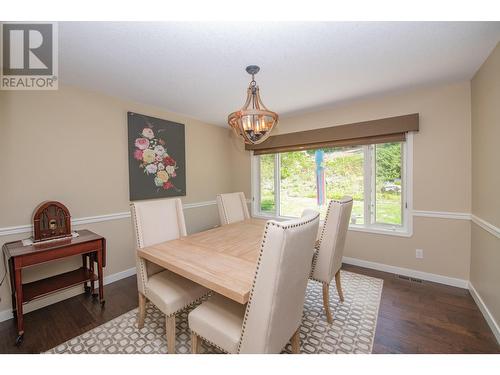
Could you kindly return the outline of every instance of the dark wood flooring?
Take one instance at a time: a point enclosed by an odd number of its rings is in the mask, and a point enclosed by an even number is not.
[[[421,283],[398,279],[393,274],[347,265],[342,269],[384,279],[384,284],[373,351],[375,353],[500,353],[500,348],[478,308],[467,290],[446,286],[425,281]],[[137,307],[137,291],[135,275],[108,285],[105,289],[106,305],[102,310],[100,305],[90,297],[83,294],[32,312],[25,315],[25,339],[20,347],[13,346],[16,332],[14,321],[10,320],[0,323],[0,353],[40,353],[87,331],[132,309]]]

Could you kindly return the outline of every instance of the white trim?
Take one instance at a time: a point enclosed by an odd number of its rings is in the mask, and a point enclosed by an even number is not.
[[[471,218],[471,214],[469,213],[454,212],[436,211],[413,210],[412,215],[418,217],[444,218],[445,219],[468,220],[472,219]]]
[[[136,274],[136,267],[132,267],[134,268],[127,269],[123,271],[118,272],[114,274],[103,277],[103,284],[106,285]],[[0,311],[0,322],[13,318],[11,309]],[[51,302],[53,303],[43,304],[31,310],[29,308],[25,308],[25,313],[29,312],[45,307],[49,305],[58,302]],[[83,289],[81,292],[74,295],[75,296],[84,293]],[[74,297],[72,296],[60,300]],[[31,305],[27,305],[28,307]]]
[[[131,217],[130,212],[126,211],[127,212],[123,212],[108,214],[100,215],[88,217],[73,219],[72,221],[72,225],[76,225],[74,226],[80,225],[100,222],[113,220],[126,219]]]
[[[355,258],[347,257],[343,256],[343,263],[354,265],[377,270],[420,279],[452,286],[467,289],[469,284],[468,280],[456,278],[435,274],[425,272],[406,268],[399,267],[378,263]]]
[[[471,218],[472,222],[476,224],[494,236],[498,238],[500,238],[500,228],[499,228],[488,222],[483,219],[480,218],[473,214],[472,213]]]
[[[9,310],[6,310],[0,311],[0,322],[2,322],[10,319],[13,318],[12,312],[9,308]]]
[[[412,199],[413,195],[413,132],[408,132],[406,141],[402,143],[402,180],[403,194],[401,198],[402,208],[402,215],[403,225],[399,226],[379,224],[376,223],[367,225],[349,226],[349,230],[361,232],[402,237],[411,237],[413,233]],[[259,156],[252,153],[251,154],[251,189],[253,201],[252,207],[252,216],[255,217],[278,220],[285,220],[290,218],[279,214],[280,190],[280,153],[275,153],[274,180],[276,211],[274,214],[260,211],[260,169]],[[373,145],[363,145],[364,164],[364,185],[374,184],[374,179],[372,175],[374,168],[375,157],[373,157],[374,149]],[[370,217],[370,222],[374,220],[371,217],[375,212],[371,208],[371,203],[374,199],[370,196],[375,190],[374,186],[370,189],[365,189],[364,200],[364,215],[365,219]]]
[[[413,232],[408,227],[408,229],[389,226],[385,227],[372,225],[371,226],[353,225],[349,225],[348,229],[349,231],[362,232],[376,234],[393,236],[402,237],[413,237]]]
[[[130,218],[130,212],[120,212],[116,213],[85,217],[81,218],[75,218],[71,220],[72,225],[76,226],[85,224],[101,222],[106,221],[123,219]],[[32,232],[32,224],[28,225],[24,225],[8,227],[0,228],[0,236],[4,236],[9,235],[23,233],[28,233]]]
[[[480,295],[474,287],[470,281],[469,283],[469,290],[472,297],[476,303],[493,333],[499,345],[500,343],[500,327],[487,307],[487,306],[482,299]]]
[[[211,200],[213,201],[204,201],[192,203],[187,203],[183,204],[183,209],[189,209],[203,207],[207,206],[216,205],[216,200]]]
[[[131,217],[130,212],[122,212],[107,214],[86,217],[78,218],[74,218],[71,220],[72,226],[76,226],[101,222],[114,220],[127,219]],[[30,224],[28,225],[23,225],[7,227],[0,228],[0,237],[9,235],[25,233],[32,233],[32,225]],[[203,207],[207,206],[216,205],[216,200],[210,201],[205,201],[190,203],[183,204],[183,209],[189,209]]]

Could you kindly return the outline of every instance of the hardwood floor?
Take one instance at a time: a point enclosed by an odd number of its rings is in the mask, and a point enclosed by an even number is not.
[[[426,282],[419,283],[400,279],[392,274],[348,265],[344,265],[342,269],[384,279],[384,284],[373,351],[375,353],[500,353],[500,348],[478,308],[467,290]],[[40,353],[137,307],[137,289],[135,275],[105,286],[106,304],[102,310],[97,301],[83,294],[32,312],[25,315],[25,339],[20,348],[13,345],[16,335],[14,321],[10,320],[0,323],[0,353]]]

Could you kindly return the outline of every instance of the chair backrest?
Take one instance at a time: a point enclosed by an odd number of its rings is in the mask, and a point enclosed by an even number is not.
[[[186,235],[186,231],[185,222],[181,200],[177,198],[172,199],[152,200],[134,202],[130,205],[137,243],[137,247],[141,248],[181,237]]]
[[[264,233],[255,276],[246,310],[238,351],[240,353],[278,353],[283,349],[294,333],[300,326],[313,253],[313,248],[319,223],[319,216],[317,212],[298,219],[280,223],[272,220],[267,222]]]
[[[221,224],[224,225],[245,220],[246,219],[250,218],[245,196],[243,192],[238,192],[234,193],[221,194],[217,195],[217,202]]]
[[[330,282],[341,266],[345,242],[352,209],[353,201],[352,197],[345,196],[340,200],[334,200],[330,201],[319,240],[319,248],[314,260],[312,278],[322,282]]]

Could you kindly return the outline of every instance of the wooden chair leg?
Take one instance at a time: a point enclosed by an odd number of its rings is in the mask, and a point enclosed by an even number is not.
[[[300,327],[294,334],[291,339],[291,345],[292,353],[295,354],[300,354],[300,336],[299,331],[300,333]]]
[[[139,292],[138,295],[139,299],[138,318],[138,328],[141,329],[144,327],[145,318],[146,312],[146,298],[143,294]]]
[[[339,297],[341,302],[344,302],[344,298],[341,284],[340,269],[335,275],[336,286]]]
[[[191,332],[191,348],[192,354],[196,354],[199,353],[200,341],[201,340],[200,337],[193,332]]]
[[[329,284],[325,282],[323,282],[323,302],[326,315],[327,319],[327,321],[330,325],[333,321],[333,320],[330,309],[329,302]]]
[[[167,352],[170,354],[175,354],[176,334],[176,319],[175,315],[170,316],[166,317],[166,325],[167,347]]]

